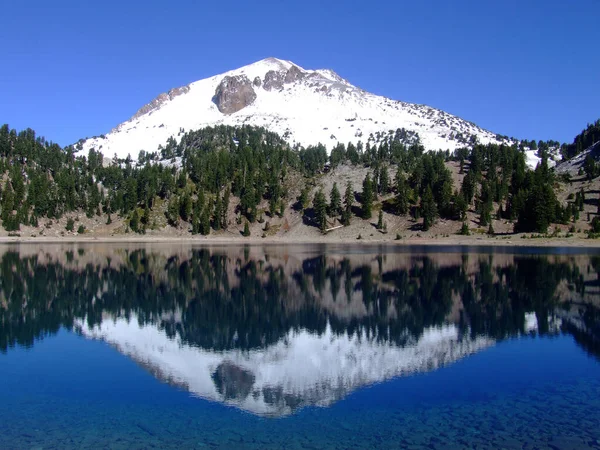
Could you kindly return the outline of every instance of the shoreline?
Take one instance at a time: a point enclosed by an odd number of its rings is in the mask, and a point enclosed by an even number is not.
[[[38,237],[22,236],[18,237],[0,236],[0,245],[15,244],[120,244],[163,244],[174,243],[178,244],[231,246],[258,245],[349,245],[355,246],[382,245],[393,247],[416,247],[421,246],[444,247],[481,247],[522,248],[526,247],[539,248],[549,248],[553,247],[589,249],[600,249],[600,240],[575,237],[567,238],[523,238],[519,236],[509,239],[492,238],[477,236],[453,236],[444,238],[436,237],[429,238],[425,237],[401,239],[369,239],[327,238],[301,237],[288,239],[284,238],[269,238],[251,237],[245,238],[216,236],[212,237],[189,237],[162,235],[124,235],[120,236],[75,236],[53,237]]]

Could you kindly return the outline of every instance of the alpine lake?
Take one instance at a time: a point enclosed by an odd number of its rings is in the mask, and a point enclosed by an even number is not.
[[[600,448],[600,249],[455,247],[372,245],[232,245],[71,243],[55,244],[0,244],[0,449],[134,448],[271,449],[575,449]]]

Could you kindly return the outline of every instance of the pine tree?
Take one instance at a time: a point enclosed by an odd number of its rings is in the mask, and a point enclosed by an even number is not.
[[[209,207],[210,205],[204,207],[200,216],[199,230],[201,235],[209,235],[210,233],[210,212],[211,208]]]
[[[126,182],[126,188],[124,198],[123,208],[124,208],[123,212],[127,213],[135,208],[137,204],[137,180],[133,177],[129,177]]]
[[[256,219],[256,213],[255,208],[257,203],[255,193],[253,188],[246,186],[243,191],[240,201],[240,208],[243,214],[249,221],[254,222]]]
[[[244,223],[244,229],[242,234],[246,237],[250,236],[249,224],[247,220]]]
[[[337,182],[334,182],[333,186],[330,193],[329,215],[332,217],[338,216],[340,213],[342,208],[341,199],[340,193],[337,186]]]
[[[199,234],[200,230],[200,226],[199,217],[195,212],[192,218],[192,231],[191,229],[192,234]]]
[[[225,230],[227,230],[228,225],[227,221],[229,204],[230,202],[230,189],[231,188],[227,187],[224,194],[222,205],[222,213],[220,218],[221,224],[221,228]]]
[[[383,230],[383,212],[381,209],[379,212],[378,218],[377,229],[379,230]]]
[[[399,169],[396,178],[396,188],[397,192],[396,199],[396,212],[401,215],[407,214],[409,209],[409,204],[408,187],[405,176]]]
[[[352,215],[352,207],[354,198],[354,194],[353,189],[351,182],[348,182],[346,188],[344,198],[344,209],[342,213],[342,224],[345,226],[349,226]]]
[[[374,193],[373,192],[373,186],[370,175],[368,173],[363,182],[363,189],[361,197],[362,209],[362,217],[365,219],[370,219],[372,215],[372,205]]]
[[[584,164],[583,168],[588,180],[590,180],[597,176],[598,170],[598,168],[594,158],[591,154],[588,154],[584,162]]]
[[[178,226],[179,222],[179,203],[177,197],[173,196],[170,200],[167,207],[166,215],[168,223],[172,226]]]
[[[475,193],[475,189],[476,179],[473,170],[469,170],[469,172],[464,176],[461,188],[461,193],[468,204],[470,204],[472,200]]]
[[[214,217],[213,226],[216,231],[220,230],[221,228],[222,212],[223,214],[222,207],[222,202],[221,198],[219,194],[217,194],[215,204]]]
[[[480,216],[479,223],[481,227],[488,225],[491,219],[491,215],[487,205],[487,203],[484,203],[480,212]]]
[[[377,194],[379,193],[380,186],[379,182],[380,176],[380,168],[378,163],[376,163],[374,167],[373,172],[371,179],[372,188],[374,197],[377,198]]]
[[[139,227],[138,229],[139,223],[139,217],[138,213],[137,208],[135,208],[132,213],[129,221],[129,225],[132,231],[137,232],[135,233],[139,232]]]
[[[449,179],[447,179],[442,183],[438,199],[439,211],[441,216],[448,218],[452,218],[453,213],[452,202],[453,195],[452,188],[452,181]]]
[[[10,183],[7,183],[2,196],[1,203],[1,208],[2,210],[1,215],[3,223],[6,229],[6,223],[10,221],[10,217],[12,216],[12,212],[14,209],[14,193]]]
[[[179,208],[179,214],[183,221],[187,221],[191,218],[193,203],[190,195],[187,191],[183,196],[180,201]]]
[[[390,189],[390,185],[389,176],[387,168],[384,165],[381,169],[379,177],[379,190],[380,194],[385,196],[389,193]]]
[[[204,197],[202,191],[201,191],[198,196],[197,200],[195,201],[193,206],[192,225],[192,234],[200,234],[200,221],[204,207]]]
[[[467,203],[462,194],[458,193],[457,193],[454,198],[454,205],[458,218],[463,221],[465,220],[468,207]]]
[[[485,181],[482,185],[480,196],[478,202],[479,211],[480,215],[480,225],[485,226],[489,224],[491,220],[491,213],[493,208],[491,192],[490,191],[490,185]]]
[[[308,186],[305,186],[301,191],[298,200],[301,208],[304,210],[309,207],[309,196],[310,190]]]
[[[327,224],[327,206],[325,196],[322,190],[323,189],[319,189],[315,195],[313,201],[313,205],[315,217],[315,221],[318,227],[321,231],[325,231]]]
[[[148,227],[150,224],[150,209],[147,205],[144,210],[143,217],[142,215],[141,221],[144,226],[144,228]]]
[[[437,207],[434,200],[432,191],[430,186],[427,186],[421,202],[421,212],[423,219],[423,230],[426,231],[430,229],[434,222],[437,216]]]

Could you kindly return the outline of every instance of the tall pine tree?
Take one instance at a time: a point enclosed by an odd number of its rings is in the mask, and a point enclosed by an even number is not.
[[[315,221],[318,227],[321,231],[325,231],[327,224],[327,205],[324,193],[320,188],[315,195],[313,202],[313,206],[315,217]]]
[[[340,193],[337,186],[337,182],[334,182],[333,186],[330,193],[329,215],[332,217],[338,216],[341,212],[342,206]]]
[[[373,188],[373,184],[370,175],[368,173],[363,182],[363,190],[361,195],[362,213],[362,217],[365,219],[370,219],[372,215],[372,206],[374,194]]]

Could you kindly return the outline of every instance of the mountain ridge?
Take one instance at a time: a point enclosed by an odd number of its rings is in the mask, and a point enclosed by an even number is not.
[[[402,128],[417,132],[426,150],[450,150],[479,143],[506,142],[504,138],[463,119],[430,106],[404,102],[372,94],[354,85],[330,69],[307,70],[291,61],[270,57],[245,66],[175,88],[161,94],[139,109],[131,118],[115,127],[106,135],[80,140],[76,147],[78,151],[86,152],[93,148],[108,157],[137,157],[139,151],[154,152],[171,137],[177,140],[182,131],[217,125],[249,125],[262,126],[283,136],[290,145],[311,145],[322,144],[329,150],[339,143],[376,141],[381,137]]]

